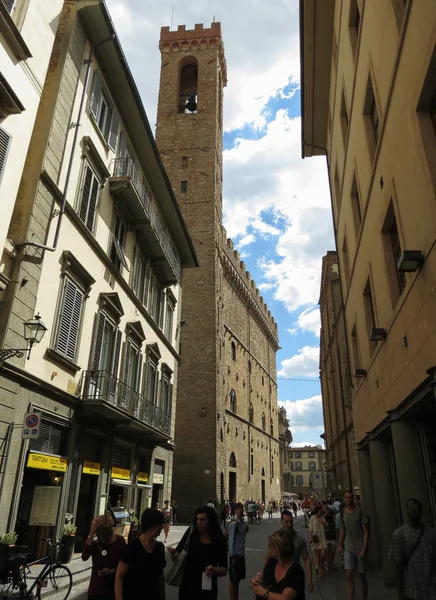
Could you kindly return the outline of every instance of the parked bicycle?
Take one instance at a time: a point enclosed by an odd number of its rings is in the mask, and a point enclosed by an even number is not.
[[[33,576],[27,561],[28,554],[20,552],[13,554],[10,561],[10,568],[6,576],[0,580],[0,600],[66,600],[70,593],[73,581],[70,569],[66,565],[59,563],[58,556],[61,542],[52,543],[50,539],[46,539],[48,546],[48,554],[41,570],[37,576]]]

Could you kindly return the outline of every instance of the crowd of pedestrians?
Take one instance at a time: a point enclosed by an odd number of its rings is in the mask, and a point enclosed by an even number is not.
[[[232,501],[224,502],[217,508],[212,501],[196,510],[193,524],[188,527],[176,547],[167,547],[157,540],[163,530],[166,542],[178,503],[165,501],[163,510],[158,505],[143,512],[141,519],[141,534],[127,545],[122,537],[114,533],[115,517],[110,510],[93,521],[82,554],[83,561],[92,558],[92,571],[88,594],[89,600],[131,600],[138,598],[138,590],[142,590],[147,598],[165,600],[165,581],[179,587],[179,600],[216,600],[218,595],[218,580],[228,574],[228,591],[230,600],[239,600],[239,583],[246,578],[245,543],[251,525],[262,521],[265,508],[264,502],[249,500],[244,503]],[[347,583],[347,600],[354,600],[356,596],[355,584],[356,572],[360,583],[360,598],[368,600],[367,557],[370,534],[370,519],[355,502],[352,491],[346,490],[342,502],[337,498],[321,502],[315,500],[308,503],[293,502],[289,505],[271,501],[265,506],[269,517],[280,509],[280,528],[268,537],[268,546],[263,563],[263,569],[250,579],[253,596],[258,599],[283,600],[304,600],[314,587],[314,575],[320,579],[335,566],[336,547],[341,557]],[[408,521],[394,532],[389,555],[395,566],[399,600],[436,600],[436,531],[422,523],[423,510],[419,501],[412,498],[406,503]],[[307,510],[309,518],[308,533],[304,536],[294,529],[294,519],[299,509]]]

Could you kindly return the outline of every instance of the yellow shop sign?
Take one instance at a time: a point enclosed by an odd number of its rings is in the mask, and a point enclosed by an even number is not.
[[[28,457],[27,466],[33,468],[47,470],[62,472],[66,472],[68,463],[67,458],[63,457],[59,457],[42,454],[30,453]]]
[[[87,461],[84,461],[82,471],[83,474],[99,475],[100,473],[100,463]]]
[[[112,467],[111,471],[111,475],[113,479],[115,479],[130,480],[131,476],[131,474],[130,470],[114,467]]]
[[[148,483],[149,478],[149,474],[144,472],[139,472],[138,474],[137,481],[143,483]]]

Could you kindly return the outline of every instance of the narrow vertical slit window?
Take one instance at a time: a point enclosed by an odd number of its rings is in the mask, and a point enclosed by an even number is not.
[[[366,325],[366,329],[368,334],[368,340],[371,330],[376,327],[375,311],[374,307],[374,303],[371,285],[370,279],[368,278],[364,289],[363,296],[365,316]],[[376,348],[376,342],[369,340],[369,347],[371,352]]]
[[[373,160],[380,135],[380,112],[379,112],[375,95],[374,87],[371,75],[369,75],[368,78],[366,92],[364,102],[363,113],[365,121],[365,127],[371,160]]]
[[[348,289],[350,277],[350,273],[349,260],[347,244],[345,237],[344,239],[342,249],[342,269],[344,289],[345,291]]]
[[[351,344],[353,359],[354,366],[354,370],[355,370],[361,367],[359,349],[358,338],[357,334],[356,325],[354,325],[351,334]]]
[[[353,217],[353,221],[356,240],[356,245],[358,240],[361,224],[361,208],[360,199],[357,180],[355,172],[353,178],[351,190],[351,205]]]
[[[394,208],[392,200],[391,199],[385,218],[382,229],[382,239],[388,280],[391,298],[392,308],[394,308],[400,296],[406,285],[406,274],[398,271],[398,262],[401,256],[402,250]]]
[[[187,180],[182,180],[181,183],[181,193],[187,193],[188,185],[188,184]]]
[[[188,158],[187,156],[183,156],[182,159],[182,168],[184,168],[184,169],[188,167]]]

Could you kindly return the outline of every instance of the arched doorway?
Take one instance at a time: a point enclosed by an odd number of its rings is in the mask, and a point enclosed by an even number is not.
[[[262,468],[261,475],[262,476],[261,483],[261,498],[263,503],[266,503],[266,491],[265,474],[265,470],[266,469]]]
[[[238,500],[237,495],[237,487],[236,458],[234,453],[232,452],[230,456],[229,465],[229,488],[228,486],[229,494],[229,500]]]

